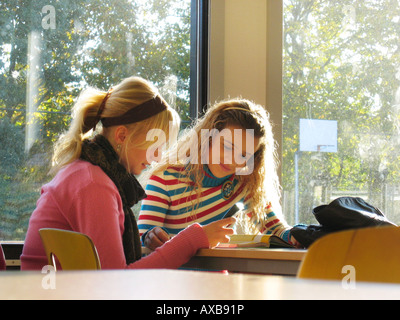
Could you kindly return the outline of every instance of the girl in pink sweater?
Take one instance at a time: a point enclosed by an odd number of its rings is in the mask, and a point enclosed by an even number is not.
[[[147,196],[136,178],[157,155],[153,141],[149,141],[147,134],[151,129],[159,129],[166,133],[166,138],[176,136],[179,128],[179,116],[159,95],[153,86],[142,78],[132,77],[123,81],[112,90],[106,92],[90,89],[83,92],[74,107],[74,118],[67,133],[60,138],[55,148],[52,172],[57,173],[51,182],[42,187],[41,194],[30,220],[21,260],[21,270],[40,270],[48,264],[38,230],[42,228],[56,228],[75,231],[86,234],[93,240],[99,255],[102,269],[149,268],[177,268],[186,262],[201,248],[208,248],[229,240],[227,236],[233,233],[232,229],[225,227],[235,222],[234,218],[225,219],[203,226],[192,224],[162,246],[146,257],[142,258],[141,245],[138,229],[131,207]],[[102,125],[101,133],[89,138],[90,133],[95,132],[96,126],[100,121]]]

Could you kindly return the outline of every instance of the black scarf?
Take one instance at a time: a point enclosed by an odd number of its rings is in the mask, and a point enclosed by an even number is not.
[[[124,231],[122,239],[126,263],[129,264],[141,258],[141,243],[137,223],[131,208],[135,204],[146,197],[145,192],[135,177],[127,171],[125,167],[119,162],[119,157],[107,139],[101,135],[97,135],[91,140],[84,140],[80,158],[100,167],[115,184],[121,197],[125,215],[124,224]]]

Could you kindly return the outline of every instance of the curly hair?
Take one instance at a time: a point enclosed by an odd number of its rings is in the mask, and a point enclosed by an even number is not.
[[[277,170],[276,146],[268,113],[263,107],[248,100],[240,99],[221,101],[208,109],[204,116],[198,119],[193,125],[182,132],[176,144],[164,153],[160,162],[151,167],[148,175],[164,172],[168,167],[177,166],[186,168],[181,172],[182,178],[189,178],[193,182],[186,188],[193,188],[191,192],[198,195],[192,203],[192,215],[196,215],[196,208],[199,204],[204,173],[202,159],[204,150],[208,150],[206,144],[210,145],[211,135],[208,140],[202,139],[202,130],[210,130],[215,129],[219,132],[230,125],[246,129],[252,129],[255,137],[259,139],[259,148],[254,154],[254,167],[250,174],[236,175],[236,179],[244,186],[242,193],[247,208],[240,216],[240,222],[249,230],[254,231],[256,225],[264,227],[265,212],[266,208],[272,205],[276,214],[280,215],[280,187]],[[196,151],[192,150],[195,145]]]

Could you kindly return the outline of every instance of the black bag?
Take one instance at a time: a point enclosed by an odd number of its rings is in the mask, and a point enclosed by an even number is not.
[[[396,226],[394,223],[390,222],[380,210],[366,202],[362,199],[357,197],[341,197],[336,199],[327,205],[322,205],[314,208],[312,212],[317,220],[321,225],[297,225],[291,229],[291,233],[295,239],[307,248],[317,239],[329,233],[343,230],[379,226]]]

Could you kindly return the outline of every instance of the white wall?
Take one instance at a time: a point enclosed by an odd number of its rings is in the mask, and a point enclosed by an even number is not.
[[[211,8],[210,79],[210,102],[227,98],[242,97],[263,105],[266,105],[266,65],[267,61],[266,50],[267,29],[266,24],[266,0],[211,0]]]
[[[274,136],[279,145],[278,154],[281,159],[282,123],[282,0],[211,0],[210,37],[210,68],[209,72],[210,78],[209,99],[211,104],[224,99],[240,97],[251,100],[266,107],[271,116],[274,127]]]

